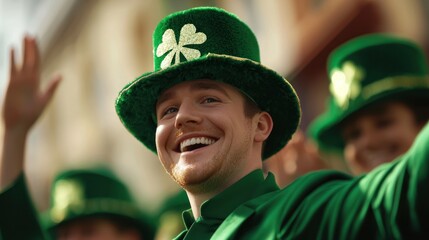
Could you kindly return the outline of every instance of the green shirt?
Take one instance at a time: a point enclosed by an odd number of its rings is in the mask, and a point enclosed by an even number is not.
[[[411,149],[405,154],[392,163],[382,165],[368,174],[354,178],[348,175],[334,171],[320,171],[311,173],[299,178],[287,187],[279,191],[271,174],[264,180],[261,170],[254,171],[215,197],[202,204],[201,209],[201,217],[194,220],[190,211],[184,212],[183,216],[186,229],[175,239],[314,239],[429,239],[429,125],[428,123],[417,138]]]
[[[9,187],[3,190],[0,194],[0,239],[5,240],[38,240],[47,239],[43,230],[39,222],[39,218],[31,200],[25,181],[25,177],[22,173],[15,182]]]

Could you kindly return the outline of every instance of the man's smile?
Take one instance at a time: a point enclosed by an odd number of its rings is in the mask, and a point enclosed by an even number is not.
[[[190,151],[203,147],[210,145],[216,142],[216,140],[212,138],[204,137],[193,137],[184,140],[180,142],[180,145],[179,152],[183,152]]]

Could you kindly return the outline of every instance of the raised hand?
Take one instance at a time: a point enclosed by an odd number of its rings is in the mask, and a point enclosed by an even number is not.
[[[15,60],[14,52],[11,48],[10,59],[10,77],[4,101],[3,111],[4,129],[3,143],[0,165],[1,165],[0,180],[0,190],[12,183],[24,169],[25,146],[28,133],[31,128],[46,107],[57,87],[60,81],[60,76],[54,77],[49,83],[46,91],[40,91],[40,71],[39,67],[40,63],[40,58],[36,41],[33,37],[26,36],[23,41],[23,49],[24,51],[22,64],[18,66]]]
[[[10,77],[9,84],[7,89],[4,103],[3,114],[4,122],[6,130],[15,130],[23,133],[27,133],[31,127],[41,114],[52,97],[54,92],[57,87],[60,80],[60,76],[55,77],[49,84],[46,91],[40,91],[40,71],[39,67],[40,63],[40,58],[36,40],[32,37],[26,36],[23,41],[23,49],[24,53],[23,57],[23,61],[20,66],[16,63],[15,58],[14,49],[11,49],[10,56]]]

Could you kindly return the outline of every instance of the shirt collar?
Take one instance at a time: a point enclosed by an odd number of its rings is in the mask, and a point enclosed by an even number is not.
[[[274,176],[270,173],[265,180],[262,170],[258,169],[250,173],[232,185],[221,193],[203,203],[201,207],[201,216],[197,221],[213,220],[222,221],[239,206],[245,202],[259,196],[279,189],[279,188],[275,182]],[[195,221],[191,209],[183,212],[183,220],[188,230]]]

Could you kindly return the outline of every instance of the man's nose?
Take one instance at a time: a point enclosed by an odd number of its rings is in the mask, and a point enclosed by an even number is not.
[[[192,101],[184,101],[180,106],[176,115],[175,123],[175,127],[178,129],[182,128],[184,125],[191,124],[196,124],[200,122],[202,118],[201,117],[201,110],[198,108],[197,103],[193,103]]]
[[[379,136],[376,134],[378,134],[375,129],[367,127],[363,132],[361,137],[359,140],[359,146],[360,144],[361,148],[365,148],[369,149],[376,148],[380,143]]]

